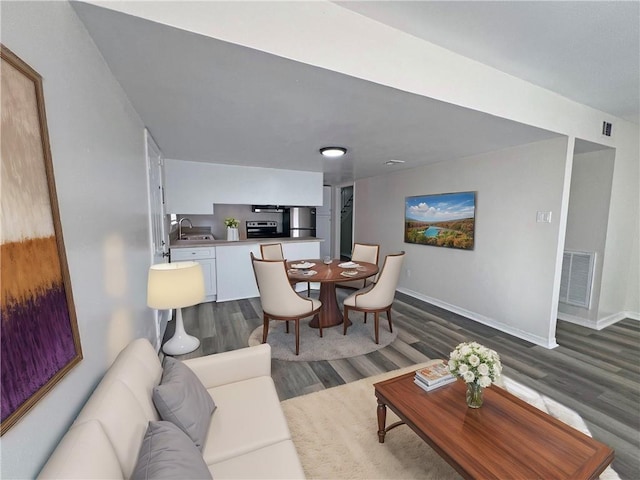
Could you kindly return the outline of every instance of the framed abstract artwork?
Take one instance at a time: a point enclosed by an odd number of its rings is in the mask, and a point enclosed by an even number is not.
[[[405,197],[405,211],[404,242],[420,244],[469,250],[474,249],[476,192],[458,192],[450,193]]]
[[[0,45],[1,109],[2,141],[0,151],[0,186],[2,197],[0,216],[0,296],[1,333],[0,337],[1,413],[0,434],[4,434],[23,416],[67,373],[83,359],[59,215],[45,113],[41,76],[3,45]]]

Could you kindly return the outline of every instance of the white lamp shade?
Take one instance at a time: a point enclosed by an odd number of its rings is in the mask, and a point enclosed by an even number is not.
[[[202,302],[205,298],[204,278],[201,266],[196,262],[189,261],[185,262],[165,263],[152,265],[149,270],[148,281],[147,303],[149,307],[161,310],[191,306]]]

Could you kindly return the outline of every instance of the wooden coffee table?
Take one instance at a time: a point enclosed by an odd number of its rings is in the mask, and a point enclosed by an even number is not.
[[[484,390],[484,405],[478,409],[467,408],[465,398],[466,386],[461,380],[427,393],[413,383],[414,372],[374,384],[378,405],[377,410],[379,443],[384,442],[386,432],[402,423],[407,425],[465,478],[476,479],[536,478],[547,479],[595,479],[613,461],[614,453],[612,449],[523,401],[505,390],[494,386]],[[386,411],[388,406],[402,420],[386,428]]]

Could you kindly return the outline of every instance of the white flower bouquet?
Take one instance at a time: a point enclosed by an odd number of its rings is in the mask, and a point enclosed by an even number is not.
[[[448,364],[449,370],[452,374],[464,380],[467,384],[471,383],[475,383],[481,387],[488,387],[500,377],[502,369],[499,355],[493,350],[474,342],[460,344],[451,352]]]

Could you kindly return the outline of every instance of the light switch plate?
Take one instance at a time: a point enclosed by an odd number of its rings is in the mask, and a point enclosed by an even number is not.
[[[537,214],[536,221],[539,223],[551,223],[551,216],[552,212],[550,211],[544,212],[546,211],[538,211]]]

